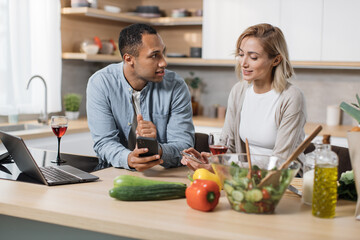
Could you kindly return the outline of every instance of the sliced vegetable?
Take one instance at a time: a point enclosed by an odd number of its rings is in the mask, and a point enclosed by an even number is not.
[[[233,190],[235,191],[232,191],[231,195],[234,201],[241,202],[244,198],[244,194],[243,192],[238,190]]]
[[[261,190],[257,189],[253,189],[248,191],[247,191],[245,195],[245,199],[250,202],[257,202],[261,200],[262,198],[262,194]]]
[[[234,189],[230,184],[225,182],[224,185],[224,189],[228,194],[232,194],[232,192]]]

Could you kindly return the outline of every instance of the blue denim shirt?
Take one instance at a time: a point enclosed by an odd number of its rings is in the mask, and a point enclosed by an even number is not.
[[[128,144],[128,138],[134,115],[134,111],[132,101],[132,88],[124,77],[123,70],[123,63],[112,64],[98,71],[90,77],[87,87],[87,113],[88,123],[94,143],[94,150],[101,160],[109,162],[112,166],[129,169],[127,161],[128,156],[131,151],[127,148]],[[192,121],[192,116],[191,99],[189,91],[183,79],[174,72],[166,70],[165,75],[162,82],[158,83],[148,82],[141,92],[140,99],[141,112],[143,119],[154,123],[157,129],[157,139],[163,151],[162,158],[164,162],[162,165],[167,168],[181,166],[180,162],[181,156],[179,151],[194,146],[194,127]]]

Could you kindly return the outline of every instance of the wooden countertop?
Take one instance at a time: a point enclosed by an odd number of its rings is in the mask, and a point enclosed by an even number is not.
[[[223,190],[219,204],[213,212],[202,212],[194,210],[188,207],[185,199],[162,201],[134,202],[124,202],[113,199],[108,196],[108,191],[112,186],[114,177],[123,174],[143,176],[153,179],[189,183],[186,177],[188,169],[184,167],[166,170],[161,167],[156,167],[142,173],[113,168],[104,169],[94,173],[101,178],[98,182],[50,187],[7,180],[0,180],[0,188],[4,194],[0,194],[0,214],[99,232],[128,237],[147,239],[288,239],[353,239],[360,235],[360,222],[355,220],[355,203],[342,200],[338,202],[335,219],[322,219],[311,216],[311,207],[301,204],[301,198],[290,192],[286,192],[276,209],[275,214],[269,215],[246,214],[237,212],[231,209]],[[301,187],[301,179],[294,182],[297,187]]]
[[[352,128],[352,126],[347,126],[343,125],[337,126],[328,126],[324,124],[320,124],[323,128],[319,135],[328,134],[334,137],[339,137],[346,138],[346,132]],[[15,134],[25,139],[29,139],[46,137],[53,136],[52,130],[51,130],[50,126],[45,128],[23,131],[19,132],[19,134]],[[224,123],[224,119],[213,118],[209,118],[200,116],[193,117],[193,122],[195,126],[211,127],[215,127],[222,128]],[[83,132],[88,132],[89,130],[86,118],[82,118],[77,120],[69,120],[69,126],[67,130],[67,134]],[[305,133],[310,134],[315,128],[320,123],[306,123],[305,128]],[[37,122],[35,121],[20,122],[23,123],[37,124]],[[10,125],[8,124],[0,124],[0,126]]]
[[[42,128],[34,129],[23,131],[12,132],[12,134],[16,135],[23,138],[25,140],[30,139],[47,137],[54,136],[54,134],[52,131],[50,124],[48,125],[44,125]],[[89,130],[86,118],[79,118],[81,119],[73,120],[69,120],[68,127],[66,134],[85,132],[88,132]],[[33,121],[29,121],[19,122],[19,124],[31,124],[40,125],[35,120]],[[14,124],[2,123],[0,126],[3,126],[12,125]]]

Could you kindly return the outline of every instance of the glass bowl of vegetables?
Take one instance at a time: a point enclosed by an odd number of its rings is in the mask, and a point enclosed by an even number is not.
[[[296,161],[292,162],[287,169],[278,170],[280,165],[285,161],[275,156],[257,155],[250,155],[252,168],[250,175],[249,173],[249,166],[246,154],[222,154],[210,156],[209,160],[215,172],[219,177],[223,184],[223,188],[226,193],[228,201],[233,209],[240,212],[251,213],[270,214],[274,212],[277,205],[290,183],[300,169],[300,163]]]

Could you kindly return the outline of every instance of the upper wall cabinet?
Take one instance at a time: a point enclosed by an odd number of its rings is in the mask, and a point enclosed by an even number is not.
[[[320,61],[321,59],[322,24],[323,8],[323,0],[286,0],[281,2],[280,20],[280,24],[278,25],[284,33],[287,43],[291,60],[300,61]]]
[[[360,8],[360,1],[356,0],[348,0],[344,1],[338,0],[255,0],[251,1],[243,0],[225,0],[221,1],[213,0],[203,0],[204,9],[203,28],[203,57],[209,59],[234,59],[234,54],[236,41],[240,34],[248,27],[252,25],[265,22],[280,27],[284,34],[288,44],[291,61],[354,62],[360,62],[360,34],[354,27],[360,20],[360,15],[357,13]]]
[[[322,56],[322,60],[327,61],[360,61],[360,32],[359,30],[360,16],[359,12],[360,8],[360,0],[324,0],[324,16],[323,33]]]
[[[263,22],[267,22],[278,26],[280,19],[280,0],[274,0],[270,1],[266,0],[257,0],[253,1],[241,0],[225,0],[221,1],[215,0],[204,0],[203,3],[204,12],[203,21],[203,58],[208,59],[234,59],[236,41],[240,34],[249,26]]]

